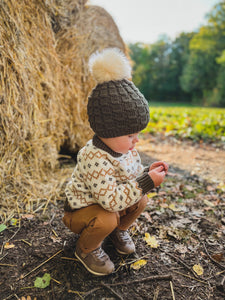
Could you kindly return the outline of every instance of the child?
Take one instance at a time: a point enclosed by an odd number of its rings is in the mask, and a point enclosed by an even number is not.
[[[88,100],[88,111],[89,123],[95,134],[93,138],[78,152],[77,164],[72,175],[72,180],[67,184],[66,193],[65,213],[63,219],[66,226],[73,232],[79,235],[75,251],[75,255],[88,271],[96,275],[106,275],[114,272],[114,264],[101,247],[103,240],[109,235],[118,253],[123,254],[129,254],[135,252],[135,246],[127,230],[145,208],[148,200],[146,194],[152,189],[162,183],[168,170],[168,165],[163,162],[155,162],[150,167],[144,169],[141,163],[139,153],[133,148],[138,141],[138,133],[146,127],[149,121],[149,109],[147,101],[132,82],[127,79],[131,77],[131,69],[127,59],[118,49],[110,48],[92,56],[90,62],[90,69],[97,83]]]

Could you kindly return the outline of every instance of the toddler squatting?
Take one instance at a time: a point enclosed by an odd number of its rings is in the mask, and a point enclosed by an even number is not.
[[[127,255],[135,252],[135,246],[128,232],[128,228],[138,217],[145,208],[148,200],[147,195],[153,188],[159,186],[163,181],[169,166],[164,162],[155,162],[149,167],[143,168],[138,152],[134,148],[138,140],[138,133],[146,127],[149,121],[149,111],[148,102],[129,78],[131,78],[131,68],[126,57],[117,48],[109,48],[91,56],[89,64],[91,72],[97,84],[89,97],[87,110],[90,125],[95,134],[91,140],[78,152],[77,164],[73,172],[71,180],[67,185],[66,192],[65,212],[63,219],[64,224],[73,232],[80,235],[75,250],[75,255],[88,271],[96,275],[106,275],[114,272],[114,265],[101,246],[106,237],[110,238],[118,253]]]

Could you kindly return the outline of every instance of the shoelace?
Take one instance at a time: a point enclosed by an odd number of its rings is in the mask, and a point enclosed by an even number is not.
[[[127,231],[119,231],[118,234],[123,241],[126,242],[130,242],[131,239]]]
[[[100,259],[103,258],[107,259],[107,257],[105,253],[102,249],[101,247],[93,251],[93,254],[97,256],[96,257]]]

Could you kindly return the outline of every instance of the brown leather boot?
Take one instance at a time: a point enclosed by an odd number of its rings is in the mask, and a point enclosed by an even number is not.
[[[89,272],[95,275],[102,276],[110,274],[114,271],[114,265],[107,254],[104,251],[101,247],[100,247],[89,253],[83,253],[78,244],[75,251],[75,255],[78,259],[84,266]]]
[[[110,237],[118,253],[123,254],[130,254],[134,252],[135,252],[135,246],[127,230],[119,230],[117,227],[110,235]]]

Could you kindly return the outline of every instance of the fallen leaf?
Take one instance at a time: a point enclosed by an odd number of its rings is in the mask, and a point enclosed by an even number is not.
[[[176,212],[180,210],[175,206],[176,205],[172,203],[172,204],[169,205],[168,208],[173,211]]]
[[[193,269],[197,275],[202,275],[203,273],[203,269],[201,265],[197,264],[193,266]]]
[[[166,203],[160,203],[160,207],[163,208],[168,208],[168,204]]]
[[[204,200],[204,204],[210,207],[214,207],[215,205],[215,204],[205,199]]]
[[[5,249],[10,249],[15,247],[15,245],[14,244],[10,244],[8,241],[4,246]]]
[[[151,223],[153,223],[152,219],[150,215],[147,211],[143,212],[142,211],[142,215]]]
[[[194,187],[189,185],[187,185],[185,186],[186,190],[191,191],[195,190],[194,189]]]
[[[177,251],[181,254],[185,254],[188,250],[186,246],[181,244],[176,244],[175,247],[176,251]]]
[[[152,193],[147,194],[148,199],[149,198],[153,198],[153,197],[157,196],[157,193],[154,192]]]
[[[133,265],[132,263],[130,267],[133,269],[138,270],[142,267],[147,264],[147,260],[142,259],[140,260],[139,260],[133,263]]]
[[[152,248],[158,248],[159,245],[155,237],[154,236],[150,236],[150,235],[149,233],[145,233],[145,235],[144,239],[148,245]]]
[[[217,189],[222,189],[220,190],[225,191],[225,183],[222,182],[221,181],[217,187]]]
[[[15,226],[17,225],[17,223],[19,220],[15,218],[12,218],[10,221],[10,225]]]
[[[0,232],[4,231],[7,227],[6,225],[2,223],[1,225],[0,223]]]
[[[216,189],[212,186],[209,185],[206,187],[207,191],[214,191]]]
[[[20,217],[23,219],[25,219],[30,220],[34,218],[34,215],[30,214],[25,214]]]
[[[223,257],[223,253],[215,253],[217,254],[213,254],[212,257],[213,259],[219,262],[222,261]]]
[[[52,235],[51,237],[50,235],[50,237],[54,243],[58,242],[59,244],[61,242],[61,238],[60,237],[56,237]]]
[[[51,277],[49,273],[46,273],[42,276],[44,277],[37,277],[34,283],[34,286],[38,288],[45,288],[50,285]]]

